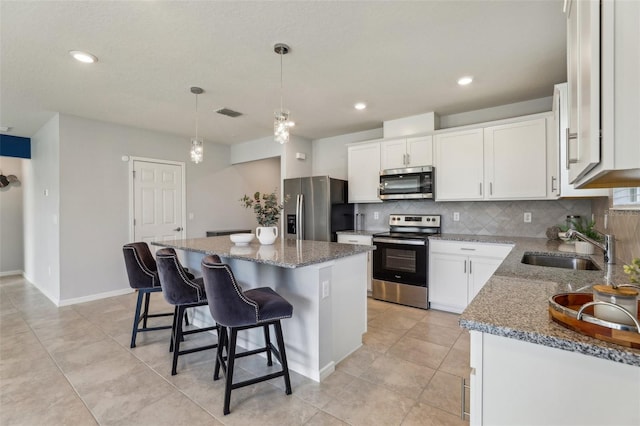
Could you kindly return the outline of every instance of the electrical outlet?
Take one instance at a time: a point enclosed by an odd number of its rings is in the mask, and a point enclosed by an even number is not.
[[[456,222],[460,220],[460,213],[458,212],[454,212],[453,215],[453,221]]]
[[[527,223],[531,223],[532,219],[532,215],[531,212],[525,212],[524,215],[524,222]]]
[[[374,220],[378,220],[379,218],[379,212],[375,211],[374,214]]]
[[[323,281],[322,284],[322,297],[323,299],[329,297],[330,293],[330,282],[328,281]]]

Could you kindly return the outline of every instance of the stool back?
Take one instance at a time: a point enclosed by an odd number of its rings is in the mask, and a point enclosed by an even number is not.
[[[157,265],[146,242],[135,242],[123,245],[123,251],[126,268],[130,286],[135,289],[156,287],[160,286],[157,269]]]
[[[180,305],[196,303],[202,301],[206,301],[204,291],[201,284],[199,285],[196,279],[183,268],[178,259],[175,251],[171,248],[164,248],[156,251],[156,259],[160,281],[165,299],[169,303],[173,305]]]
[[[237,282],[229,265],[222,263],[220,259],[217,255],[211,255],[205,257],[202,261],[202,269],[204,284],[210,311],[213,318],[218,324],[229,327],[239,327],[258,323],[258,304],[246,297]]]

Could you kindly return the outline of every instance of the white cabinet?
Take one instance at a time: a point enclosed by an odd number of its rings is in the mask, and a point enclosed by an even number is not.
[[[549,155],[554,148],[558,154],[554,158],[550,158],[549,167],[552,172],[551,181],[551,190],[555,197],[605,197],[609,195],[609,189],[577,189],[570,183],[569,172],[570,165],[569,160],[569,143],[566,130],[569,125],[568,121],[569,117],[568,108],[568,83],[556,84],[554,88],[553,107],[553,140],[556,146],[550,147]],[[575,153],[575,145],[571,150]]]
[[[636,141],[640,130],[640,77],[640,35],[638,27],[640,20],[640,2],[615,0],[601,1],[593,0],[575,1],[566,1],[568,58],[569,124],[566,131],[571,134],[569,149],[570,171],[570,182],[579,188],[598,188],[640,185],[640,144]]]
[[[429,240],[429,300],[431,308],[450,312],[461,313],[486,283],[511,250],[513,246],[506,244],[493,244],[436,240]]]
[[[422,137],[417,137],[387,140],[381,142],[381,170],[400,168],[428,166],[433,164],[433,136],[424,136]]]
[[[470,425],[640,425],[640,371],[639,367],[568,351],[471,330],[471,374]]]
[[[378,195],[380,164],[380,141],[362,143],[348,146],[348,195],[349,203],[364,203],[381,202]]]
[[[552,195],[548,182],[551,178],[548,172],[548,133],[552,115],[546,114],[533,117],[488,125],[478,128],[438,134],[434,137],[436,201],[508,200],[525,199],[546,199]],[[554,151],[550,155],[558,155]]]
[[[344,233],[340,233],[337,237],[337,242],[345,244],[373,245],[371,235],[352,234]],[[372,290],[372,253],[370,250],[367,254],[367,290],[370,294]]]
[[[547,177],[546,122],[544,118],[539,119],[488,127],[484,128],[484,179],[486,191],[485,199],[499,200],[523,198],[528,199],[543,199],[547,197]]]
[[[463,200],[483,200],[483,175],[484,171],[483,160],[483,129],[478,129],[468,130],[439,134],[434,137],[436,201]]]

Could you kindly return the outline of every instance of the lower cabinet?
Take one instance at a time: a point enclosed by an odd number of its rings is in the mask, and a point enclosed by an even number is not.
[[[337,235],[337,242],[347,244],[372,245],[372,236],[368,235],[354,234],[350,234],[342,233]],[[368,267],[367,272],[367,289],[368,293],[372,293],[372,253],[370,250],[367,254],[367,263]]]
[[[470,383],[470,425],[640,425],[640,367],[625,364],[578,353],[471,330],[470,363],[471,368]]]
[[[513,246],[506,244],[488,244],[484,243],[430,240],[429,245],[429,296],[430,308],[457,313],[461,313],[490,278],[511,250]]]

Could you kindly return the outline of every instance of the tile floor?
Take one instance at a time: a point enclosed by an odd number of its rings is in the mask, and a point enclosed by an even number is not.
[[[21,276],[0,277],[0,425],[228,425],[468,425],[460,418],[461,378],[468,377],[469,335],[457,325],[458,315],[410,308],[368,299],[369,325],[362,347],[338,365],[335,372],[320,384],[292,372],[293,395],[284,394],[282,378],[233,391],[230,414],[224,417],[222,410],[224,391],[222,381],[212,382],[213,350],[180,356],[177,376],[170,376],[169,330],[140,334],[135,349],[129,349],[130,331],[136,296],[132,294],[58,308]],[[238,379],[267,367],[262,360],[250,357],[239,361]],[[157,292],[152,301],[153,311],[171,310]],[[187,338],[186,345],[216,339],[211,335]]]

